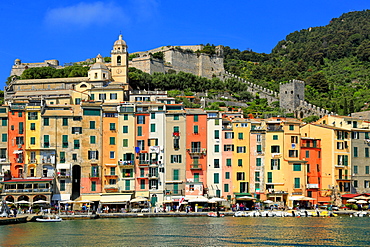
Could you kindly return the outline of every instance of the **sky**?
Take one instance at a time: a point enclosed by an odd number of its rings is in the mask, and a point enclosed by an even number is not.
[[[10,74],[11,68],[17,58],[26,63],[40,62],[51,59],[57,59],[61,64],[80,61],[95,57],[100,53],[103,57],[109,56],[114,42],[122,35],[128,46],[129,53],[147,50],[163,46],[210,44],[227,46],[241,50],[251,49],[256,52],[270,53],[277,43],[285,38],[289,33],[312,27],[327,25],[332,18],[336,18],[346,12],[370,9],[370,0],[312,0],[308,1],[286,0],[231,0],[227,1],[215,0],[190,0],[186,1],[166,0],[113,0],[109,1],[47,0],[7,0],[0,2],[0,89],[4,88],[6,79]]]

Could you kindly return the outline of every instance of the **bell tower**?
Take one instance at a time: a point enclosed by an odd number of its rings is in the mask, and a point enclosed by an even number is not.
[[[127,84],[128,82],[128,55],[126,42],[122,39],[122,35],[120,34],[118,40],[114,42],[113,48],[111,52],[111,67],[112,77],[114,81],[111,83],[122,83]]]

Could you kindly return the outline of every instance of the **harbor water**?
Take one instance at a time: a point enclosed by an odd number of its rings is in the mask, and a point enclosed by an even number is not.
[[[20,224],[0,226],[0,246],[127,246],[259,246],[370,246],[370,217],[352,217],[344,216],[329,218],[314,217],[304,218],[274,218],[224,217],[220,218],[204,217],[129,218],[83,220],[67,220],[57,223],[47,223],[31,222]]]

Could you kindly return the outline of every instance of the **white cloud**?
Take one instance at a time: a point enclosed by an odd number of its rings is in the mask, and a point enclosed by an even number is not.
[[[107,3],[103,2],[96,2],[88,3],[82,2],[75,5],[51,9],[46,13],[45,20],[46,24],[51,27],[67,27],[73,29],[79,29],[92,26],[103,26],[108,24],[115,23],[119,22],[120,24],[129,22],[129,16],[125,14],[125,12],[122,7],[112,2]]]

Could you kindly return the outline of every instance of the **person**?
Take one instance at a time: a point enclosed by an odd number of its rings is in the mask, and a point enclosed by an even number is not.
[[[13,208],[13,213],[14,217],[17,217],[17,209],[15,208]]]

